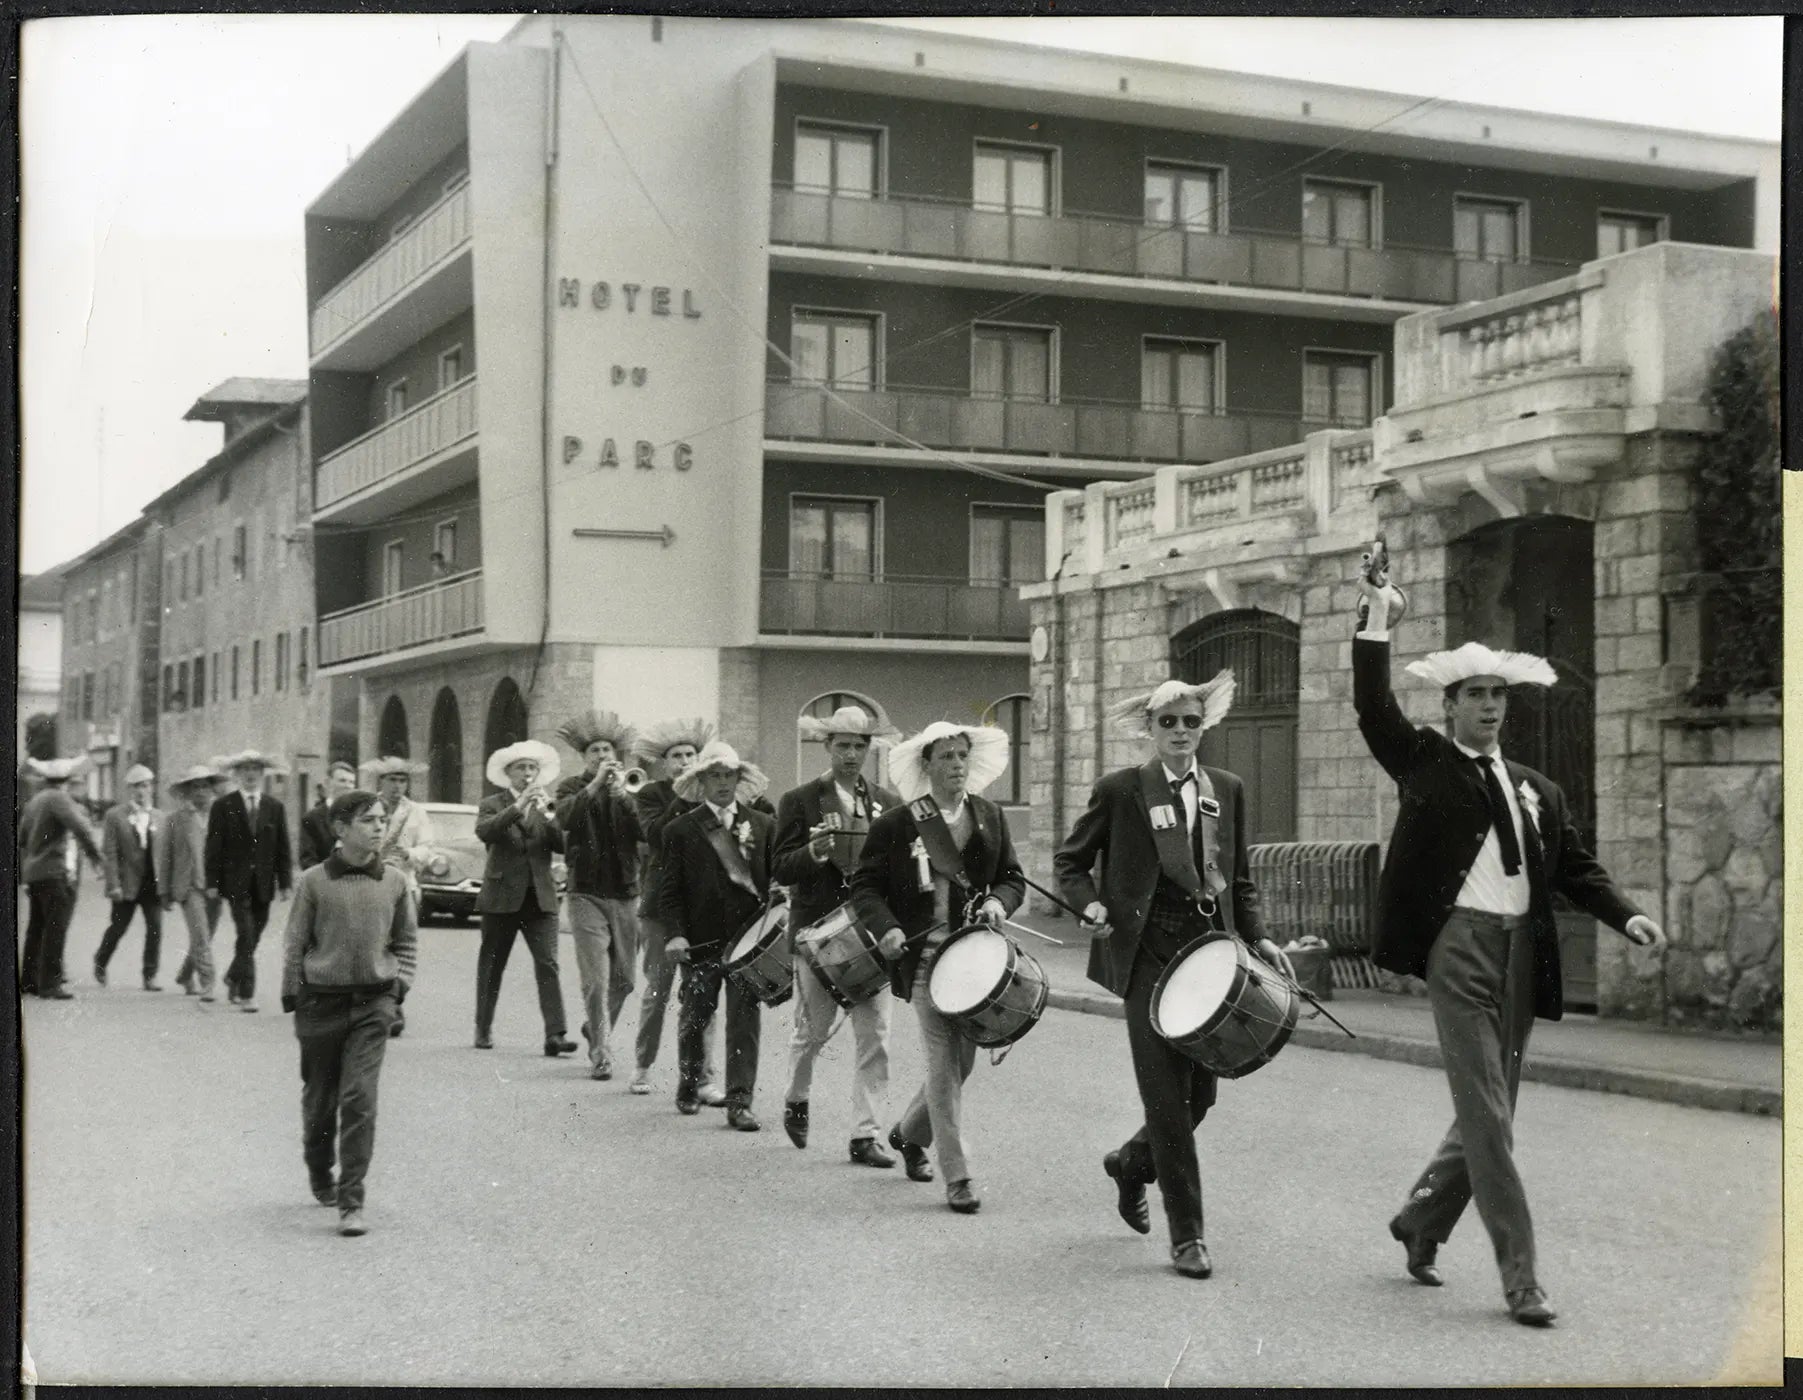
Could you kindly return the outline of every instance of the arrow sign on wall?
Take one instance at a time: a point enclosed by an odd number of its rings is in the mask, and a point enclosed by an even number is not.
[[[612,538],[654,540],[659,541],[667,549],[675,537],[675,533],[667,524],[657,530],[576,527],[572,530],[573,536],[587,538]]]

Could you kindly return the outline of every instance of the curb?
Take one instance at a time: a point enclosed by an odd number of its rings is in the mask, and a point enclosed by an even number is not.
[[[1522,1068],[1523,1080],[1588,1091],[1620,1094],[1689,1107],[1773,1117],[1781,1116],[1782,1092],[1757,1086],[1566,1059],[1530,1058]],[[1297,1025],[1290,1042],[1311,1049],[1353,1054],[1436,1069],[1442,1064],[1438,1046],[1430,1042],[1367,1032],[1352,1041],[1332,1028]],[[1124,1003],[1109,994],[1048,990],[1048,1007],[1124,1020]]]

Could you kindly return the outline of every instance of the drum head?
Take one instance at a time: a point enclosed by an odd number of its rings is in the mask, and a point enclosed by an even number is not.
[[[929,994],[933,1003],[943,1014],[953,1015],[969,1011],[982,1003],[1003,980],[1008,963],[1009,945],[1006,938],[993,930],[983,929],[958,936],[943,946],[938,954],[930,975]]]
[[[1185,1036],[1201,1028],[1216,1014],[1231,992],[1238,965],[1237,946],[1231,938],[1217,938],[1209,941],[1169,969],[1154,1014],[1154,1024],[1167,1037]]]
[[[767,926],[765,920],[760,919],[749,927],[739,939],[730,952],[728,961],[735,962],[749,959],[753,954],[764,934]]]

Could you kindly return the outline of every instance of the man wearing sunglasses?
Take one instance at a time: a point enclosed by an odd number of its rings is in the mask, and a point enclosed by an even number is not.
[[[1103,1158],[1103,1170],[1116,1181],[1118,1213],[1138,1233],[1150,1233],[1146,1186],[1158,1183],[1165,1207],[1175,1269],[1186,1277],[1206,1279],[1213,1269],[1203,1238],[1203,1210],[1194,1132],[1216,1097],[1216,1077],[1162,1038],[1151,1022],[1152,991],[1169,961],[1189,942],[1212,931],[1242,938],[1263,960],[1292,977],[1288,960],[1263,932],[1257,891],[1248,870],[1244,790],[1238,776],[1196,762],[1201,735],[1227,714],[1235,688],[1231,672],[1224,670],[1202,686],[1172,680],[1112,708],[1109,717],[1135,737],[1150,737],[1156,752],[1150,763],[1109,773],[1096,785],[1085,810],[1053,859],[1064,899],[1110,929],[1091,943],[1088,976],[1124,999],[1129,1045],[1145,1121],[1127,1142]],[[1104,861],[1100,890],[1092,876],[1098,857]]]

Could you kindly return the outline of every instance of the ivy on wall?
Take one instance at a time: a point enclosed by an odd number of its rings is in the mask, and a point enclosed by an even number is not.
[[[1778,695],[1781,683],[1782,515],[1780,492],[1779,332],[1776,312],[1767,312],[1720,346],[1712,371],[1707,399],[1722,424],[1722,432],[1705,443],[1692,468],[1699,570],[1705,625],[1702,665],[1688,697],[1693,704],[1720,706],[1731,696]]]

